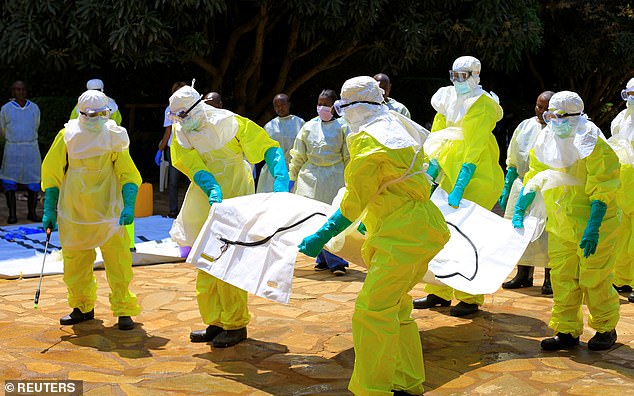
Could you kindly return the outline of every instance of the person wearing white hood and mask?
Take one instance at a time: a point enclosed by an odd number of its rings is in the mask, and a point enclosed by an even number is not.
[[[427,131],[401,114],[391,111],[383,103],[383,91],[371,76],[362,76],[347,80],[341,88],[341,99],[333,104],[336,110],[346,121],[351,129],[346,141],[350,152],[350,160],[345,170],[346,191],[338,209],[316,233],[305,238],[299,246],[300,252],[315,257],[329,239],[343,231],[357,218],[362,219],[368,236],[362,247],[362,257],[369,270],[357,299],[352,319],[352,330],[355,353],[354,368],[348,389],[356,395],[423,394],[425,375],[420,337],[416,323],[411,316],[412,306],[410,291],[426,272],[428,263],[442,248],[449,238],[449,232],[442,213],[430,200],[431,186],[425,174],[423,144]]]
[[[524,188],[515,206],[512,223],[515,228],[522,228],[524,215],[534,198],[537,191],[541,190],[548,215],[547,222],[549,263],[554,302],[549,326],[554,330],[556,336],[542,340],[540,348],[550,351],[568,349],[577,346],[584,327],[582,305],[586,304],[589,311],[588,325],[597,331],[588,342],[588,349],[593,350],[605,350],[614,345],[617,335],[615,328],[619,318],[619,300],[617,292],[612,286],[613,272],[620,231],[620,215],[616,199],[619,186],[620,164],[617,156],[603,137],[599,128],[583,114],[584,103],[577,93],[569,91],[561,91],[552,96],[549,102],[549,111],[542,115],[548,124],[539,136],[530,155],[530,167],[524,179]],[[538,182],[532,183],[532,179],[541,180],[540,172],[547,172],[549,187],[545,188]]]
[[[64,266],[64,280],[68,289],[68,303],[73,309],[72,313],[59,319],[61,325],[70,325],[94,318],[97,284],[92,271],[96,255],[95,248],[100,247],[111,292],[109,298],[113,315],[118,317],[118,327],[122,330],[130,330],[135,326],[131,316],[139,315],[140,309],[136,296],[127,289],[133,277],[129,237],[123,226],[133,223],[137,191],[142,179],[128,151],[129,139],[126,130],[110,120],[107,97],[100,91],[88,90],[79,97],[78,104],[80,115],[78,119],[69,121],[56,137],[42,163],[42,188],[45,192],[44,213],[42,220],[44,228],[53,230],[58,223]]]
[[[449,193],[448,204],[458,208],[463,197],[489,210],[493,208],[503,190],[504,174],[499,162],[499,148],[492,132],[496,124],[502,117],[503,111],[498,102],[497,96],[485,92],[479,84],[480,80],[481,63],[477,58],[470,56],[461,56],[455,60],[449,74],[453,85],[440,88],[432,97],[431,103],[437,113],[434,119],[430,136],[426,143],[426,153],[430,159],[428,174],[439,183],[439,187]],[[453,296],[461,302],[450,309],[450,316],[463,316],[477,312],[484,301],[484,295],[473,295],[444,286],[427,284],[424,290],[429,294],[425,297],[414,300],[414,308],[425,309],[437,306],[450,306]]]
[[[222,202],[222,198],[229,198],[255,193],[254,182],[251,172],[251,165],[264,160],[274,178],[273,192],[289,192],[289,178],[283,153],[279,145],[267,135],[266,131],[250,120],[227,110],[216,108],[203,102],[203,97],[192,87],[186,86],[177,90],[170,98],[169,105],[174,137],[170,148],[173,165],[192,181],[187,191],[181,209],[169,233],[182,249],[183,256],[190,250],[208,216],[211,204]],[[190,332],[191,342],[212,342],[215,348],[231,347],[247,338],[247,325],[250,319],[247,303],[247,292],[216,278],[201,270],[197,270],[196,293],[200,313],[207,329]]]
[[[121,125],[122,117],[117,104],[111,97],[107,97],[108,101],[108,107],[110,110],[110,119],[116,122],[117,125]],[[87,81],[86,86],[86,90],[98,90],[104,93],[104,84],[102,80],[98,79],[92,79]],[[80,115],[79,111],[78,106],[75,106],[70,115],[69,119],[76,119]]]
[[[611,124],[611,137],[607,140],[618,156],[621,166],[621,185],[617,195],[617,203],[623,213],[623,225],[620,244],[616,253],[616,262],[614,270],[614,279],[613,284],[618,291],[629,292],[628,301],[634,304],[634,294],[632,290],[634,286],[634,196],[633,192],[634,186],[634,77],[626,83],[626,88],[622,90],[621,95],[626,104],[626,108],[617,115]]]
[[[349,153],[346,143],[346,139],[349,129],[343,120],[334,116],[333,104],[338,98],[336,92],[330,89],[324,89],[318,97],[316,110],[317,116],[305,123],[295,137],[293,147],[290,151],[291,157],[289,168],[289,175],[292,182],[296,180],[294,192],[299,195],[330,204],[332,203],[340,188],[344,186],[344,169],[349,160]],[[329,270],[336,276],[346,275],[348,265],[347,261],[325,250],[317,256],[314,269],[318,271]]]

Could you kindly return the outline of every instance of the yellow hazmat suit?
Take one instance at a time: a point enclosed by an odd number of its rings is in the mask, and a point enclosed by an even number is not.
[[[499,148],[492,132],[497,121],[502,118],[503,112],[499,104],[480,88],[476,88],[472,94],[457,96],[453,85],[439,89],[431,100],[432,105],[437,111],[429,140],[438,140],[437,151],[425,153],[431,158],[438,161],[442,174],[438,178],[439,186],[450,193],[456,184],[463,164],[468,163],[476,165],[476,169],[462,197],[491,210],[502,192],[504,181],[504,174],[499,164]],[[466,303],[482,305],[484,301],[483,295],[473,295],[453,289],[448,286],[432,285],[425,285],[426,292],[447,300],[455,298]]]
[[[64,263],[64,280],[68,288],[68,303],[73,308],[78,308],[85,314],[95,307],[97,282],[92,272],[96,254],[94,249],[99,247],[102,252],[107,279],[111,289],[109,299],[114,316],[136,316],[140,311],[136,296],[127,289],[133,277],[129,237],[124,226],[119,225],[119,219],[122,208],[122,186],[130,182],[138,186],[143,181],[128,152],[129,140],[126,130],[116,125],[114,121],[106,121],[104,129],[97,132],[87,130],[78,119],[69,121],[56,137],[42,164],[42,190],[57,187],[60,191],[58,206],[58,223]]]
[[[621,231],[621,241],[616,252],[616,263],[614,269],[614,276],[613,285],[618,286],[629,286],[634,287],[634,195],[631,191],[634,191],[634,96],[628,102],[628,107],[617,115],[611,125],[611,137],[608,142],[617,154],[621,165],[620,174],[621,185],[617,194],[617,204],[623,213],[623,225]],[[634,78],[629,82],[634,85]],[[634,92],[634,87],[630,88]]]
[[[278,143],[270,138],[264,129],[248,119],[235,114],[227,110],[217,109],[201,103],[192,110],[188,118],[181,123],[173,124],[174,137],[171,147],[171,156],[174,166],[193,181],[196,173],[202,170],[209,172],[214,176],[221,188],[223,198],[230,198],[254,193],[254,182],[250,165],[263,161],[265,153],[269,148],[280,147]],[[247,292],[220,280],[199,269],[197,277],[196,290],[198,305],[204,323],[221,327],[225,330],[234,330],[246,327],[250,319],[247,303]],[[192,246],[206,219],[210,208],[208,197],[196,183],[192,182],[188,189],[180,212],[170,232],[173,239],[181,246]],[[185,86],[175,93],[170,101],[170,108],[181,94],[191,88]],[[190,118],[196,125],[188,124]]]
[[[356,77],[344,83],[341,94],[342,100],[347,100],[344,116],[352,129],[347,141],[350,152],[350,161],[345,170],[346,191],[339,208],[344,219],[362,218],[367,230],[367,238],[362,248],[362,255],[369,271],[356,301],[352,322],[352,328],[355,353],[355,366],[348,388],[356,395],[391,395],[393,390],[403,390],[413,394],[422,394],[425,377],[421,343],[417,325],[411,316],[412,300],[408,293],[426,272],[428,263],[442,248],[449,238],[449,232],[441,212],[430,200],[430,185],[423,172],[423,151],[420,142],[410,135],[420,135],[421,128],[405,117],[392,112],[382,105],[382,91],[372,77]],[[325,241],[321,239],[321,246],[313,246],[312,250],[316,255]],[[318,238],[307,237],[303,243]],[[373,104],[354,102],[362,100]]]
[[[583,116],[571,117],[573,131],[570,136],[563,138],[555,136],[550,123],[540,135],[530,156],[530,169],[524,180],[525,185],[540,172],[549,170],[559,172],[576,182],[542,191],[548,216],[547,222],[549,263],[554,300],[549,326],[557,333],[564,333],[578,338],[583,332],[582,303],[586,303],[590,312],[588,324],[598,332],[604,333],[614,329],[619,319],[619,304],[617,292],[612,286],[612,273],[615,261],[614,252],[619,241],[620,223],[620,214],[616,204],[616,196],[619,185],[619,162],[615,153],[601,136],[601,130]],[[595,253],[585,259],[584,250],[579,247],[591,213],[591,203],[596,199],[608,206],[599,230],[599,241]],[[554,95],[550,104],[558,97]]]

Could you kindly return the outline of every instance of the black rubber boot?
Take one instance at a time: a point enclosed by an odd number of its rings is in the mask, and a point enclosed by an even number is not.
[[[33,222],[41,222],[42,218],[38,216],[36,212],[37,202],[37,193],[33,191],[29,190],[28,193],[27,207],[28,209],[27,219]]]
[[[630,285],[626,285],[620,286],[613,285],[614,288],[619,292],[626,292],[628,293],[633,291],[632,287]]]
[[[579,345],[579,337],[574,337],[569,334],[565,333],[557,333],[554,337],[548,338],[541,341],[541,349],[548,351],[555,351],[563,349],[569,349],[575,347]]]
[[[628,300],[630,303],[634,303],[634,292],[630,293],[628,296]]]
[[[224,348],[232,346],[237,344],[242,341],[246,340],[247,336],[247,331],[246,327],[234,330],[227,330],[222,332],[217,336],[213,340],[213,346],[216,348]]]
[[[225,330],[221,327],[213,325],[209,325],[206,329],[193,331],[190,334],[190,341],[195,343],[200,342],[208,342],[213,340],[217,336]]]
[[[120,316],[118,319],[118,328],[121,330],[130,330],[134,328],[134,322],[130,316]]]
[[[518,265],[517,268],[518,268],[516,276],[511,280],[502,284],[503,289],[515,289],[520,288],[529,287],[533,286],[533,277],[534,267],[528,266]]]
[[[446,300],[433,294],[429,294],[428,296],[421,298],[413,300],[413,307],[416,309],[426,309],[438,306],[446,307],[450,306],[451,302],[450,300]]]
[[[588,342],[588,349],[595,351],[606,350],[613,346],[617,339],[617,334],[615,329],[607,332],[600,333],[602,332],[597,332]]]
[[[450,309],[450,316],[459,317],[465,316],[470,314],[475,313],[479,310],[479,305],[474,303],[472,304],[461,301],[458,304]]]
[[[550,268],[545,268],[544,280],[543,284],[541,288],[541,294],[544,295],[552,295],[553,293],[550,277]]]
[[[65,316],[60,319],[60,325],[71,325],[79,323],[84,321],[94,319],[94,309],[86,313],[82,313],[79,308],[74,308],[71,314]]]
[[[16,192],[14,191],[6,191],[5,193],[7,204],[9,211],[9,216],[7,222],[9,224],[13,224],[17,223],[16,202]]]

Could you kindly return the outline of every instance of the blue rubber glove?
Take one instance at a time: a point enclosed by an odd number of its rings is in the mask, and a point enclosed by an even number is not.
[[[274,178],[273,188],[273,192],[289,192],[289,182],[290,180],[284,156],[283,150],[278,147],[271,147],[265,152],[264,159],[271,174]]]
[[[518,229],[523,227],[523,222],[526,209],[528,208],[533,201],[536,194],[533,190],[525,194],[523,187],[514,208],[514,214],[512,220],[513,227]]]
[[[133,183],[127,183],[122,186],[123,208],[120,215],[119,224],[122,225],[127,225],[132,224],[134,220],[134,216],[135,204],[138,191],[138,186]]]
[[[427,174],[431,176],[434,181],[436,180],[440,171],[440,166],[437,160],[432,158],[429,162],[429,166],[427,170]]]
[[[315,257],[322,251],[325,244],[333,237],[337,235],[347,228],[352,222],[342,215],[341,211],[338,209],[317,232],[304,238],[298,247],[299,247],[299,251],[311,257]]]
[[[293,189],[295,184],[295,181],[290,180],[289,183],[289,192],[292,192]]]
[[[515,180],[518,176],[517,169],[514,167],[509,167],[505,176],[504,188],[501,196],[498,201],[499,206],[504,210],[506,210],[506,207],[511,188]]]
[[[159,149],[156,154],[154,160],[157,166],[160,166],[163,152]]]
[[[199,170],[194,176],[194,181],[203,191],[208,197],[208,201],[210,205],[222,202],[222,192],[220,186],[217,182],[213,175],[209,171]]]
[[[465,190],[473,175],[476,169],[476,164],[468,163],[463,164],[459,174],[455,185],[452,191],[448,197],[448,202],[450,206],[457,208],[459,205]]]
[[[603,202],[599,200],[593,200],[591,203],[591,210],[589,219],[580,244],[580,248],[584,249],[584,257],[587,258],[596,252],[599,238],[599,230],[604,216],[607,210],[607,205]]]
[[[45,230],[48,229],[54,230],[57,226],[57,219],[56,210],[60,192],[58,187],[50,187],[45,190],[45,198],[43,206],[43,212],[42,223]]]

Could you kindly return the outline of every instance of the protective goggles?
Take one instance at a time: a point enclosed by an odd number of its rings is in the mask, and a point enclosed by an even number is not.
[[[560,113],[552,111],[548,111],[543,113],[542,117],[545,122],[548,123],[555,120],[559,120],[565,118],[573,116],[578,116],[582,114],[583,113]]]
[[[451,82],[463,82],[467,80],[472,74],[471,72],[467,71],[459,71],[449,70],[449,78]]]
[[[623,100],[627,100],[631,97],[634,97],[634,90],[630,88],[631,89],[625,89],[621,91],[621,96]]]
[[[349,101],[345,99],[341,99],[334,102],[333,107],[337,113],[338,115],[343,116],[342,112],[344,108],[357,104],[364,103],[362,104],[381,105],[381,103],[380,103],[369,101]]]
[[[85,111],[80,111],[80,114],[87,117],[91,118],[98,117],[109,117],[110,115],[110,109],[108,108],[103,108],[99,109],[88,109]]]
[[[191,106],[186,110],[182,110],[176,113],[174,113],[170,111],[168,114],[168,118],[173,122],[182,122],[188,115],[193,109],[194,107],[204,100],[203,96],[201,94],[201,97]]]

